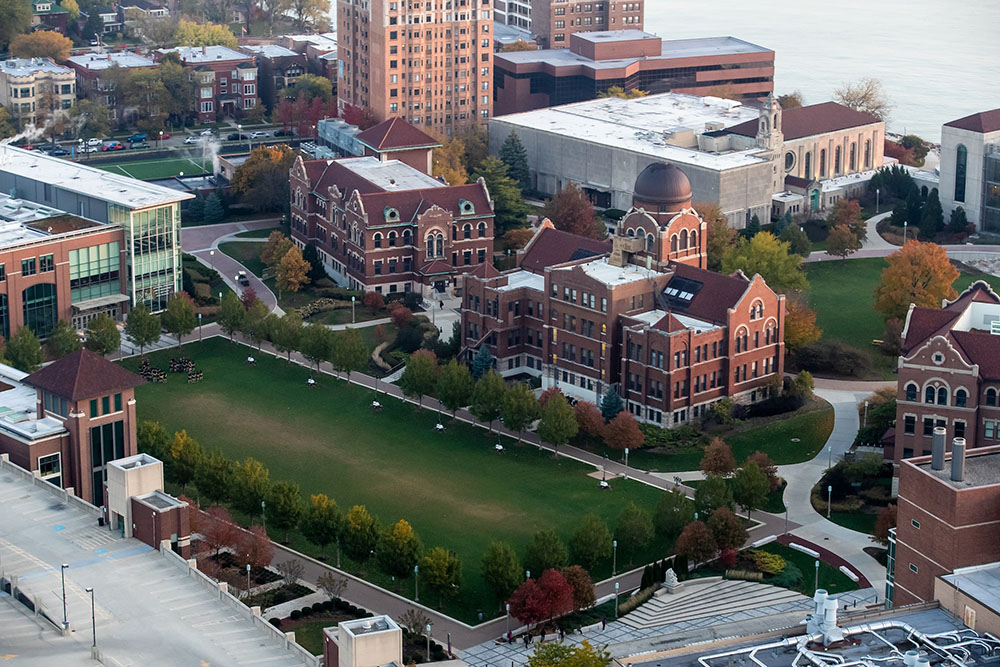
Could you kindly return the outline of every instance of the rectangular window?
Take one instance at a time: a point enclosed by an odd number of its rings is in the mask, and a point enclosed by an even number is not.
[[[102,408],[102,414],[106,414],[110,413],[110,396],[105,396],[101,398]]]
[[[122,410],[122,397],[121,393],[114,394],[114,410],[117,412]]]
[[[24,276],[30,276],[36,274],[36,262],[35,258],[31,258],[22,260],[21,264],[22,274]]]
[[[50,272],[54,270],[54,258],[52,254],[48,254],[39,257],[39,268],[40,272]]]
[[[914,564],[909,562],[908,566],[911,571],[915,573],[918,573],[918,567]]]
[[[6,279],[5,264],[0,263],[0,281],[5,281]]]
[[[90,417],[95,419],[98,415],[98,403],[97,399],[91,399],[89,407],[90,409]]]
[[[954,425],[954,437],[958,437],[965,438],[965,422],[960,421],[956,421]]]
[[[984,421],[984,439],[994,439],[996,431],[996,421]]]
[[[911,524],[914,528],[919,529],[920,529],[920,522],[915,519],[911,519]]]
[[[929,436],[933,434],[934,423],[932,418],[923,418],[923,436]]]
[[[906,415],[904,418],[904,434],[915,434],[915,425],[916,417],[912,415]]]

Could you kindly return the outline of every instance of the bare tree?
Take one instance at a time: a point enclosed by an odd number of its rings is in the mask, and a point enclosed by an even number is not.
[[[283,580],[286,586],[291,586],[297,583],[304,573],[304,564],[298,560],[288,560],[277,565],[277,569]]]
[[[316,581],[316,585],[328,595],[332,599],[340,598],[347,586],[348,582],[345,577],[339,577],[331,572],[327,572],[320,575]]]
[[[414,634],[421,634],[427,626],[433,624],[432,620],[423,612],[414,608],[410,608],[397,619],[399,624]]]
[[[879,79],[872,77],[865,77],[857,81],[844,84],[841,88],[834,91],[835,100],[856,110],[871,114],[883,121],[887,120],[893,107],[889,100]]]

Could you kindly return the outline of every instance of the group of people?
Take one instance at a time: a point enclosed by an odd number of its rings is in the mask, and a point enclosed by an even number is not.
[[[526,632],[520,637],[526,649],[534,642],[534,635],[530,632]],[[546,642],[547,631],[544,626],[540,629],[539,636],[539,642]],[[561,644],[565,638],[565,630],[561,627],[558,628],[558,638]],[[507,642],[513,644],[515,640],[512,632],[508,630],[507,637]]]
[[[148,382],[153,383],[162,383],[167,381],[166,372],[159,368],[150,366],[148,359],[144,359],[140,362],[139,375]]]

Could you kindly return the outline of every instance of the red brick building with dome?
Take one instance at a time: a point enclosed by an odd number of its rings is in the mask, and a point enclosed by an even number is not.
[[[541,377],[543,387],[557,386],[568,396],[597,403],[613,387],[623,398],[629,411],[642,421],[668,427],[697,420],[712,403],[727,397],[742,403],[764,399],[768,386],[783,370],[784,297],[775,293],[759,275],[723,274],[707,270],[705,223],[692,207],[690,181],[680,168],[662,162],[646,166],[636,179],[632,206],[609,241],[595,241],[556,230],[547,221],[523,251],[517,269],[501,273],[484,269],[466,276],[462,316],[462,350],[469,360],[484,345],[496,359],[499,371],[506,376],[525,374]]]

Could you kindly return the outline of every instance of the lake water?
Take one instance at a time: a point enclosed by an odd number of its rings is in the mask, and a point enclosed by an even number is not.
[[[827,101],[841,84],[869,75],[881,80],[894,107],[888,122],[891,131],[914,133],[938,143],[941,124],[977,112],[1000,107],[1000,0],[828,0],[822,3],[811,0],[712,0],[703,3],[690,0],[646,0],[645,29],[666,39],[730,35],[775,50],[775,90],[778,94],[800,90],[808,104]]]

